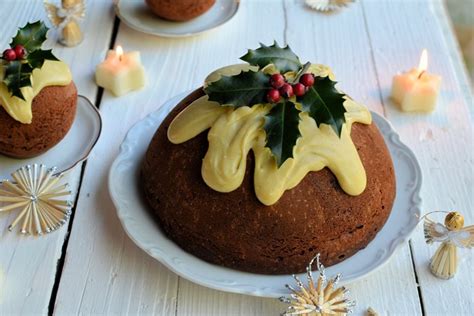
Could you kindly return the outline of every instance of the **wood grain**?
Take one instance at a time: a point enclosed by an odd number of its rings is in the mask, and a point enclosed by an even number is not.
[[[57,231],[42,237],[23,236],[13,232],[8,232],[7,228],[14,218],[14,213],[0,215],[0,266],[4,271],[5,275],[2,287],[2,299],[0,303],[0,314],[47,314],[58,267],[58,261],[62,254],[62,248],[67,232],[68,223]],[[85,96],[91,100],[95,100],[97,88],[91,81],[92,68],[83,66],[94,64],[97,52],[104,51],[108,44],[112,29],[113,17],[110,10],[110,4],[103,2],[89,3],[88,12],[88,17],[83,26],[85,33],[94,32],[95,36],[86,36],[85,41],[79,46],[73,49],[63,47],[56,43],[56,34],[53,30],[48,33],[49,38],[45,46],[52,47],[57,57],[69,64],[79,93]],[[0,19],[2,23],[2,32],[0,32],[0,47],[6,47],[16,32],[18,27],[40,19],[46,19],[42,1],[19,1],[7,0],[0,4]],[[65,180],[69,182],[74,193],[73,200],[78,190],[81,172],[81,168],[77,167],[66,176]]]
[[[380,102],[380,94],[377,88],[378,84],[375,69],[371,59],[370,40],[366,30],[362,7],[360,2],[352,3],[349,8],[336,14],[321,15],[304,7],[299,0],[286,5],[287,17],[289,21],[287,31],[289,45],[305,60],[326,64],[332,67],[339,87],[356,100],[364,104],[372,110],[383,115],[385,110]],[[378,312],[409,315],[420,315],[421,311],[417,288],[408,245],[404,245],[380,272],[372,274],[363,280],[350,285],[351,295],[358,303],[354,312],[359,315],[364,313],[368,306],[373,306]],[[308,29],[308,40],[303,41],[296,35],[307,25],[312,25]],[[398,294],[403,288],[404,294],[402,298]],[[378,295],[381,291],[385,295]]]
[[[236,18],[217,31],[187,39],[164,39],[140,34],[121,23],[116,43],[121,43],[125,50],[136,49],[140,50],[145,68],[148,69],[148,86],[142,90],[117,99],[105,92],[101,108],[104,120],[104,135],[99,142],[93,156],[88,163],[83,182],[91,196],[79,199],[78,208],[89,210],[77,214],[72,232],[55,310],[55,314],[87,313],[91,312],[106,313],[114,311],[114,301],[124,301],[121,311],[133,314],[140,312],[140,305],[132,304],[133,294],[138,290],[133,287],[125,287],[111,281],[112,277],[108,270],[120,270],[125,272],[117,276],[126,284],[133,280],[130,272],[122,267],[137,262],[134,269],[151,268],[148,272],[135,279],[139,285],[151,289],[147,291],[142,291],[139,299],[145,302],[155,302],[166,316],[176,307],[176,298],[178,294],[178,278],[160,264],[148,257],[128,239],[116,217],[115,210],[109,199],[105,181],[109,167],[116,155],[123,138],[130,127],[169,98],[179,93],[199,86],[210,70],[232,63],[239,63],[238,57],[244,54],[247,47],[256,47],[259,41],[270,42],[275,38],[282,41],[283,26],[278,24],[283,18],[283,12],[280,6],[269,11],[265,3],[257,2],[254,7],[241,10]],[[275,23],[262,26],[262,30],[253,36],[249,35],[255,32],[250,23],[257,18],[259,10],[265,10],[276,18]],[[79,281],[85,297],[81,302],[67,294],[67,290]],[[95,255],[102,252],[115,253],[114,259]],[[99,291],[106,283],[108,289],[111,299],[106,299],[106,294]],[[91,263],[86,266],[80,264],[85,256],[90,257]],[[201,292],[205,293],[210,290],[199,286]],[[184,294],[183,305],[190,295]],[[169,288],[162,287],[163,282],[169,284]],[[155,297],[164,298],[156,302]]]
[[[424,181],[422,193],[425,211],[457,209],[465,215],[467,223],[474,223],[473,204],[474,188],[472,94],[449,28],[440,0],[359,0],[335,14],[322,14],[305,8],[302,0],[245,0],[234,19],[219,29],[196,37],[181,39],[164,39],[139,33],[120,23],[115,44],[121,44],[126,51],[139,49],[148,77],[148,85],[142,90],[117,98],[105,91],[100,106],[104,121],[103,135],[85,167],[63,269],[57,272],[57,264],[67,232],[66,228],[42,238],[24,237],[5,232],[12,215],[0,213],[0,266],[6,273],[1,291],[0,314],[47,314],[54,282],[60,280],[53,312],[58,315],[90,314],[175,315],[278,315],[286,306],[275,300],[226,293],[205,288],[178,277],[138,248],[126,235],[119,222],[107,188],[108,171],[129,128],[175,94],[200,86],[204,77],[215,68],[239,62],[238,58],[249,48],[257,47],[258,43],[287,42],[302,59],[331,65],[339,82],[338,86],[351,96],[389,119],[407,144],[415,151],[423,169]],[[458,274],[454,280],[444,281],[433,278],[428,269],[428,260],[437,248],[425,246],[421,228],[414,233],[410,248],[408,244],[401,248],[388,264],[363,280],[350,284],[351,297],[357,300],[355,315],[362,315],[370,305],[382,315],[472,315],[473,251],[460,251],[463,258]],[[87,1],[87,16],[84,22],[85,41],[77,48],[62,48],[51,39],[56,54],[70,64],[79,93],[96,100],[97,90],[93,77],[95,67],[104,57],[112,35],[113,18],[112,5],[110,1]],[[428,115],[411,115],[399,112],[389,99],[391,78],[397,72],[417,65],[421,49],[427,47],[430,53],[430,71],[443,76],[442,91],[436,112]],[[0,5],[0,19],[3,25],[0,35],[0,47],[5,47],[18,26],[45,17],[41,1],[23,1],[5,0]],[[68,176],[76,193],[81,179],[79,167]]]
[[[398,131],[402,140],[414,150],[420,163],[424,177],[422,192],[424,212],[458,210],[465,215],[466,223],[474,223],[473,204],[473,154],[472,101],[472,95],[467,98],[464,90],[467,85],[466,78],[463,74],[457,71],[440,22],[440,17],[436,15],[438,4],[425,1],[399,1],[395,3],[390,1],[364,1],[363,5],[370,37],[378,80],[387,117]],[[412,236],[412,247],[425,313],[429,315],[443,314],[466,315],[473,313],[472,298],[474,252],[465,250],[460,253],[463,257],[456,279],[449,281],[436,279],[430,272],[428,267],[429,259],[437,247],[425,245],[421,225]],[[389,99],[390,86],[392,77],[397,71],[416,66],[422,48],[428,48],[430,59],[429,71],[443,76],[442,89],[436,111],[430,114],[408,114],[400,112]],[[444,217],[438,215],[437,219],[442,222]],[[401,20],[413,23],[400,23]]]

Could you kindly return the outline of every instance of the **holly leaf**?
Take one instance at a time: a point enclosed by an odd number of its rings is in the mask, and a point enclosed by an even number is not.
[[[18,61],[10,61],[6,66],[5,77],[4,75],[3,83],[5,83],[12,95],[17,97],[25,101],[25,99],[20,89],[26,86],[31,86],[31,82],[30,77],[32,70],[29,64]]]
[[[275,105],[265,117],[264,129],[266,133],[266,147],[270,148],[274,156],[279,168],[288,158],[293,158],[293,149],[297,140],[300,136],[300,132],[298,127],[300,119],[299,116],[300,111],[296,108],[294,103],[288,100],[286,100]]]
[[[261,69],[269,64],[274,64],[277,69],[282,73],[290,71],[298,71],[302,66],[302,65],[297,55],[287,46],[282,48],[276,42],[271,46],[267,46],[260,43],[261,47],[255,50],[248,50],[247,54],[241,57],[240,59],[247,62],[252,65],[258,65]]]
[[[52,54],[52,50],[42,50],[41,47],[42,43],[46,40],[46,34],[48,29],[44,23],[40,21],[27,24],[17,32],[16,36],[11,41],[10,45],[13,49],[17,45],[22,45],[27,52],[26,59],[10,61],[5,63],[5,78],[1,81],[5,84],[12,95],[24,100],[24,97],[21,91],[21,88],[27,86],[31,86],[31,76],[33,69],[42,67],[45,60],[59,60]]]
[[[42,43],[46,40],[46,34],[48,29],[44,23],[40,21],[36,21],[38,22],[30,23],[26,24],[23,28],[19,29],[16,35],[12,40],[10,45],[13,49],[17,45],[21,45],[29,52],[36,50],[41,48]]]
[[[43,50],[39,49],[34,51],[27,55],[27,60],[30,65],[33,69],[36,68],[41,68],[43,65],[45,60],[50,60],[57,61],[58,59],[53,55],[52,50]]]
[[[329,124],[333,128],[337,135],[341,134],[343,124],[345,123],[345,118],[344,114],[346,111],[343,104],[346,99],[342,98],[346,95],[340,93],[335,87],[336,82],[332,81],[329,77],[315,77],[315,83],[306,93],[302,98],[298,100],[302,105],[304,111],[308,112],[311,117],[316,121],[318,128],[321,123]]]
[[[255,104],[266,102],[266,93],[271,88],[269,82],[269,77],[263,73],[258,71],[246,71],[234,76],[222,76],[220,80],[212,83],[205,88],[205,92],[209,97],[209,101],[215,101],[223,105],[230,105],[236,107],[247,106],[251,106]]]

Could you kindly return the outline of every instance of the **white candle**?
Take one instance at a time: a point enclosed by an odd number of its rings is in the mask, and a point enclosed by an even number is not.
[[[430,112],[434,110],[439,93],[441,80],[441,76],[433,75],[427,73],[428,61],[427,51],[423,50],[420,60],[419,67],[408,72],[397,75],[393,78],[392,91],[392,98],[399,106],[402,111],[413,112]]]
[[[121,46],[117,46],[116,50],[110,50],[107,55],[105,61],[98,65],[96,69],[96,83],[100,86],[110,91],[117,96],[120,96],[130,91],[139,89],[145,86],[146,81],[145,70],[141,63],[139,51],[135,51],[124,53]]]

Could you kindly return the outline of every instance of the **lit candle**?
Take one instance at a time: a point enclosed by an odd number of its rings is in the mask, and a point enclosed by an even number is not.
[[[96,69],[96,83],[100,86],[111,91],[115,96],[120,96],[130,91],[142,88],[145,84],[146,80],[144,67],[142,66],[139,52],[135,51],[124,53],[121,46],[117,46],[115,50],[110,50],[107,55],[105,61],[98,65]]]
[[[427,51],[423,50],[420,60],[419,67],[408,72],[397,75],[393,78],[392,91],[392,97],[398,104],[402,111],[413,112],[411,111],[422,112],[429,112],[434,110],[440,87],[441,77],[427,73],[428,61]]]

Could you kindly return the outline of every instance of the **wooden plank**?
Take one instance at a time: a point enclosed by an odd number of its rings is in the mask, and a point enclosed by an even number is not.
[[[286,31],[289,44],[300,56],[304,61],[308,60],[329,65],[333,68],[339,87],[358,101],[364,104],[374,111],[383,114],[385,110],[380,103],[380,97],[374,65],[371,57],[370,42],[365,26],[363,12],[360,2],[355,2],[340,12],[333,14],[323,14],[308,10],[300,3],[287,5],[287,11],[288,27]],[[351,297],[357,301],[357,305],[354,311],[356,315],[363,315],[369,306],[383,314],[417,315],[422,314],[408,244],[400,248],[385,267],[361,280],[348,285],[351,291]]]
[[[284,11],[287,27],[284,31],[285,37],[293,49],[304,61],[308,60],[329,65],[333,68],[341,87],[353,97],[363,103],[376,112],[383,113],[374,66],[370,57],[369,45],[360,4],[356,3],[337,15],[322,15],[304,8],[301,3],[285,2]],[[422,314],[408,246],[406,244],[388,264],[372,275],[363,280],[349,285],[351,295],[358,303],[355,311],[355,315],[363,315],[366,309],[370,306],[383,313],[389,312],[396,314],[414,315]],[[178,315],[274,315],[282,312],[286,306],[272,299],[254,298],[208,290],[184,280],[180,280],[178,307]],[[275,38],[279,37],[278,30],[272,29],[270,34]],[[253,12],[262,11],[253,8]],[[351,40],[357,35],[357,41]],[[267,2],[262,5],[269,6]],[[308,31],[306,35],[302,30]]]
[[[104,120],[104,134],[86,168],[76,216],[67,252],[66,260],[54,312],[58,315],[84,313],[107,313],[118,312],[134,314],[141,312],[168,315],[174,313],[177,296],[177,276],[139,250],[126,236],[116,216],[114,208],[109,198],[106,183],[107,173],[111,163],[125,134],[134,123],[152,111],[169,98],[179,93],[199,86],[209,71],[222,66],[238,62],[237,56],[244,55],[246,47],[256,47],[259,41],[270,43],[274,38],[269,31],[272,28],[279,29],[277,40],[282,40],[282,9],[269,10],[261,4],[259,8],[266,9],[270,15],[281,17],[272,24],[269,20],[259,32],[245,21],[255,21],[259,11],[242,10],[235,19],[216,31],[197,37],[185,39],[166,39],[153,37],[138,33],[121,23],[117,40],[126,50],[137,49],[141,51],[144,65],[148,71],[149,83],[145,89],[117,99],[105,92],[101,108]],[[217,292],[199,286],[194,299]],[[81,294],[80,299],[69,294],[72,287]],[[248,305],[249,298],[241,296],[234,297],[242,297],[239,304]],[[170,74],[180,74],[179,81]],[[192,296],[184,295],[182,300],[187,300]],[[250,36],[256,31],[260,36]]]
[[[198,55],[200,59],[204,59],[205,63],[200,69],[200,73],[196,80],[202,81],[205,76],[217,67],[241,62],[238,58],[244,54],[248,48],[257,48],[259,41],[268,45],[277,40],[281,46],[284,42],[285,15],[283,2],[255,1],[242,1],[240,11],[233,22],[232,28],[226,26],[207,37],[198,45],[215,47],[213,54],[213,60],[206,60],[206,54]],[[285,309],[285,305],[275,299],[259,298],[222,292],[206,288],[180,278],[178,296],[177,315],[278,315]]]
[[[118,312],[127,313],[153,313],[172,314],[176,303],[177,284],[174,276],[134,247],[124,235],[107,194],[105,179],[107,170],[128,127],[169,97],[183,90],[197,86],[210,69],[234,62],[245,47],[254,47],[258,40],[268,42],[274,38],[282,40],[282,33],[267,30],[257,41],[250,38],[250,26],[244,24],[243,30],[229,24],[222,29],[201,37],[183,40],[165,40],[139,34],[125,27],[121,27],[118,41],[126,46],[140,49],[143,53],[145,66],[156,71],[148,87],[143,91],[118,99],[106,95],[102,107],[106,119],[107,139],[101,141],[96,155],[101,158],[89,163],[84,182],[84,190],[80,199],[80,210],[77,219],[81,223],[74,226],[64,272],[64,278],[61,283],[56,310],[57,314]],[[369,305],[382,312],[420,314],[413,288],[413,277],[410,273],[410,259],[408,250],[404,248],[394,260],[372,277],[351,286],[355,298],[359,300],[359,313]],[[275,314],[283,307],[272,300],[262,299],[223,293],[203,288],[181,279],[179,283],[177,310],[181,316],[189,313],[210,315],[235,314]],[[381,111],[377,98],[379,92],[374,83],[361,88],[351,81],[350,66],[334,66],[344,88],[355,97],[364,101],[373,109]],[[265,12],[276,21],[282,21],[270,11],[267,6],[251,12],[243,10],[239,14],[253,14],[261,18],[260,12]],[[179,86],[169,82],[169,73],[185,73]],[[74,299],[69,292],[72,287],[82,293],[80,301]],[[323,61],[325,55],[336,52],[321,50],[316,57]],[[373,70],[366,59],[359,58],[357,62],[365,64]],[[221,31],[229,38],[225,43],[219,36]],[[264,21],[258,25],[264,27],[271,21]],[[363,76],[359,84],[365,85]],[[371,292],[371,288],[376,288],[379,292]],[[400,304],[395,310],[390,306]],[[335,21],[333,27],[341,27]],[[368,291],[375,295],[364,295]],[[212,54],[213,59],[205,58]],[[84,256],[88,261],[84,265]]]
[[[370,1],[364,0],[363,6],[372,46],[377,75],[387,116],[400,134],[402,139],[416,152],[424,175],[424,181],[422,192],[424,212],[457,209],[465,215],[466,223],[474,223],[473,200],[474,193],[472,184],[474,172],[473,161],[472,95],[466,92],[466,76],[459,72],[459,60],[453,60],[450,53],[454,50],[452,38],[443,35],[445,21],[440,20],[436,13],[439,8],[435,7],[428,1]],[[474,253],[469,251],[460,252],[463,258],[456,279],[449,281],[439,280],[432,276],[428,268],[428,262],[436,248],[425,245],[421,225],[412,237],[413,254],[426,315],[448,314],[457,315],[470,315],[474,313],[472,302],[472,290],[474,283],[471,267],[474,263]],[[430,72],[440,74],[443,78],[441,95],[435,112],[431,114],[408,114],[399,112],[389,99],[391,80],[396,72],[416,66],[422,48],[427,48],[430,56]]]
[[[438,21],[446,42],[446,47],[449,51],[454,72],[459,81],[459,87],[464,93],[466,99],[472,98],[472,90],[473,86],[469,77],[468,70],[464,61],[460,45],[456,37],[454,26],[450,19],[444,0],[432,0],[432,8],[434,13],[437,17]],[[467,10],[474,10],[474,4],[472,1],[469,8],[469,3],[466,7]],[[471,116],[473,112],[473,108],[470,106]]]
[[[239,295],[208,289],[188,281],[181,278],[179,285],[179,298],[177,308],[177,315],[204,315],[208,316],[213,315],[243,315],[247,316],[254,315],[258,316],[263,315],[280,315],[286,309],[286,305],[280,302],[276,299],[255,297],[244,295]]]
[[[21,236],[16,233],[7,233],[7,228],[13,218],[13,214],[0,214],[0,227],[1,231],[0,244],[0,266],[6,274],[4,281],[1,286],[2,298],[0,302],[0,312],[7,314],[44,314],[48,313],[48,307],[57,270],[57,263],[61,255],[62,247],[67,231],[67,224],[58,231],[43,237],[38,238]],[[49,34],[50,38],[45,46],[53,47],[55,55],[70,65],[74,80],[78,88],[79,93],[94,101],[98,89],[90,83],[90,69],[82,65],[90,63],[96,51],[103,51],[108,46],[113,20],[107,4],[103,2],[88,3],[87,19],[83,23],[85,33],[94,32],[95,36],[86,36],[85,41],[79,46],[75,48],[65,48],[55,43],[56,34],[52,30]],[[26,22],[41,19],[46,19],[42,1],[19,1],[10,0],[1,2],[0,19],[2,23],[2,31],[0,35],[0,47],[6,47],[19,26],[23,26]],[[76,194],[80,178],[81,168],[78,167],[67,175],[67,180],[71,185],[72,191]]]

